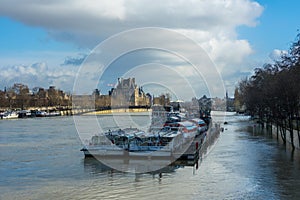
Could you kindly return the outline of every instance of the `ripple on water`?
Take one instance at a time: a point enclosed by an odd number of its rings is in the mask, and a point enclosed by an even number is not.
[[[253,134],[249,128],[249,124],[239,116],[227,116],[228,125],[223,125],[227,129],[221,135],[218,141],[199,165],[199,169],[195,171],[192,167],[174,167],[164,171],[161,175],[148,173],[140,174],[122,173],[92,162],[87,162],[83,158],[82,152],[78,151],[82,145],[75,128],[72,118],[33,119],[8,121],[1,121],[0,142],[0,172],[1,176],[0,183],[0,199],[142,199],[256,199],[299,199],[300,195],[300,165],[300,157],[298,153],[291,154],[289,150],[285,150],[277,142],[258,134]],[[106,128],[112,127],[111,120],[101,116],[101,123],[106,124]],[[136,116],[135,122],[142,121],[142,117]],[[149,120],[147,115],[144,120]]]

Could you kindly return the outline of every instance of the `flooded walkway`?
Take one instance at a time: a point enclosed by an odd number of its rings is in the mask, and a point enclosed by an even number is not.
[[[293,153],[275,140],[254,131],[251,125],[242,116],[227,116],[228,124],[223,126],[225,129],[214,146],[208,149],[209,154],[204,155],[196,171],[195,167],[176,165],[167,167],[160,173],[150,173],[136,174],[120,172],[102,165],[98,162],[84,159],[83,153],[79,151],[82,146],[75,129],[72,117],[65,117],[49,119],[39,119],[0,121],[0,176],[0,199],[117,199],[200,199],[300,199],[300,161],[299,150]],[[102,122],[111,121],[103,116],[98,116]],[[136,122],[146,120],[136,115]]]

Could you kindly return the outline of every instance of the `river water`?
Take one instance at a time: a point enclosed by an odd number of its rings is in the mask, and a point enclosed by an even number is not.
[[[105,166],[93,159],[84,159],[83,153],[79,151],[82,145],[76,130],[72,117],[42,118],[10,120],[0,120],[0,199],[111,199],[228,199],[300,199],[300,156],[298,150],[293,153],[275,140],[256,131],[250,123],[241,116],[230,115],[226,117],[228,124],[223,126],[225,130],[207,154],[199,164],[199,168],[179,165],[166,167],[159,172],[139,174],[120,172]],[[147,121],[149,116],[134,116],[136,121]],[[109,121],[108,116],[98,116],[99,121]]]

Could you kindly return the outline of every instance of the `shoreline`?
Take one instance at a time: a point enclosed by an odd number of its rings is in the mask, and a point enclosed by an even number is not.
[[[269,134],[273,140],[275,140],[279,142],[284,145],[284,142],[281,137],[280,132],[280,131],[274,124],[270,125],[269,125],[265,123],[263,127],[262,124],[259,124],[252,120],[250,120],[248,121],[253,123],[253,129],[257,132],[261,132],[261,134]],[[300,151],[300,144],[298,139],[297,130],[293,130],[293,137],[294,142],[295,150]],[[286,144],[285,144],[287,148],[292,148],[290,133],[287,130],[286,135]]]
[[[152,112],[152,109],[140,108],[127,108],[123,109],[115,109],[107,110],[97,111],[93,111],[86,113],[81,114],[84,116],[95,115],[115,115],[113,114],[123,115],[128,113],[131,114],[150,113]]]
[[[113,109],[101,110],[97,111],[89,109],[71,109],[59,110],[53,109],[51,112],[50,109],[38,108],[33,109],[31,108],[32,109],[23,110],[24,111],[29,112],[27,113],[31,114],[25,117],[15,117],[18,118],[31,118],[36,117],[35,115],[35,111],[44,111],[48,113],[56,113],[58,114],[54,117],[59,116],[68,116],[79,115],[83,116],[100,115],[127,115],[128,113],[132,115],[133,114],[137,114],[146,113],[143,115],[148,115],[152,112],[152,108],[123,108]],[[15,112],[20,112],[21,110],[9,109]],[[51,117],[49,116],[41,116],[44,117]],[[53,117],[55,116],[50,116]]]

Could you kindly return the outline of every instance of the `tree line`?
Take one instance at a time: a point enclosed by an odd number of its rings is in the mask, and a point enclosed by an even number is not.
[[[48,90],[40,87],[35,87],[31,91],[27,85],[19,83],[15,83],[13,86],[6,88],[2,91],[0,89],[0,108],[5,109],[9,108],[10,109],[25,109],[31,107],[52,107],[71,106],[71,95],[60,90],[55,88],[54,86],[50,86]]]
[[[275,61],[273,64],[265,64],[261,67],[254,70],[254,74],[249,78],[242,79],[238,84],[235,91],[235,104],[238,108],[243,105],[246,107],[246,111],[253,117],[257,117],[260,122],[270,125],[275,125],[279,131],[279,133],[284,143],[286,143],[286,134],[290,134],[292,148],[295,148],[294,141],[294,131],[296,128],[298,139],[300,144],[299,122],[300,94],[300,34],[298,34],[295,41],[292,44],[288,52],[281,55],[280,59]]]

